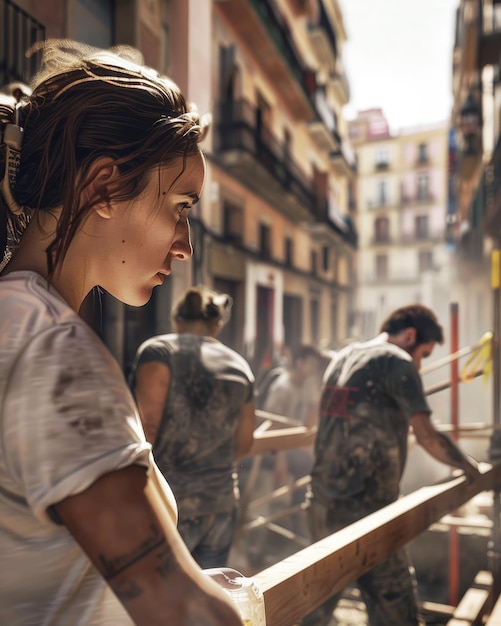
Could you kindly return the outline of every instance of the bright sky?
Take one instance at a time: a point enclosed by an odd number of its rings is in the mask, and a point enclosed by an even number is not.
[[[344,112],[348,119],[353,118],[357,110],[375,107],[383,109],[392,130],[396,131],[400,128],[449,120],[452,103],[452,60],[455,12],[460,0],[339,0],[348,37],[343,52],[344,67],[350,84],[351,99]]]

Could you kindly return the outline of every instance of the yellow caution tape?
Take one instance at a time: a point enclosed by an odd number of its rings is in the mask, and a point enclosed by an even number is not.
[[[471,382],[475,377],[476,372],[480,370],[483,372],[483,380],[485,385],[492,371],[492,347],[493,333],[490,331],[486,331],[482,336],[477,345],[463,366],[460,375],[461,382]]]

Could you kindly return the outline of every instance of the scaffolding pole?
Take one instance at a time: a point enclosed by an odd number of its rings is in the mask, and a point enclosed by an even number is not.
[[[457,528],[452,526],[449,528],[449,602],[451,606],[456,606],[458,602],[459,576],[459,545]],[[458,442],[459,413],[459,368],[458,359],[452,359],[450,366],[450,371],[451,379],[450,390],[452,437],[455,442]],[[450,304],[450,332],[451,338],[450,342],[451,354],[457,353],[459,348],[458,311],[458,303],[454,302]]]

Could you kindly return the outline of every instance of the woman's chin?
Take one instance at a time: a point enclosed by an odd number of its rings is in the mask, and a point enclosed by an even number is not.
[[[141,307],[148,303],[151,298],[152,294],[152,288],[147,288],[134,292],[129,292],[131,291],[116,293],[112,293],[110,294],[124,304],[134,307]]]

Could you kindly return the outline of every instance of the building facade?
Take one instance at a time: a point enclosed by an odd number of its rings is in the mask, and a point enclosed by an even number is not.
[[[358,167],[357,188],[357,209],[359,240],[357,305],[357,329],[360,336],[367,338],[377,333],[383,319],[395,308],[412,303],[421,303],[436,310],[439,315],[448,309],[447,295],[449,283],[449,267],[445,236],[447,196],[447,124],[404,129],[397,134],[391,134],[383,113],[379,108],[359,112],[357,119],[350,123],[350,135],[357,154]]]
[[[356,170],[342,109],[350,94],[342,63],[342,50],[346,35],[337,0],[129,0],[121,2],[89,0],[48,0],[42,3],[31,0],[0,0],[10,9],[29,16],[43,27],[38,38],[63,36],[101,47],[117,44],[133,44],[143,52],[146,63],[171,76],[200,111],[212,113],[212,128],[203,146],[207,157],[207,177],[201,201],[192,212],[193,259],[188,263],[176,264],[171,279],[155,291],[149,304],[137,310],[122,305],[103,293],[98,304],[89,299],[86,313],[126,370],[139,343],[149,335],[170,330],[169,312],[174,299],[189,285],[202,282],[231,294],[234,301],[232,320],[224,330],[223,340],[248,357],[257,371],[277,358],[283,346],[306,342],[334,347],[350,334],[354,305],[356,235],[348,192]],[[27,75],[22,66],[4,77],[4,83]],[[11,58],[20,58],[22,44],[11,39],[18,49]]]

